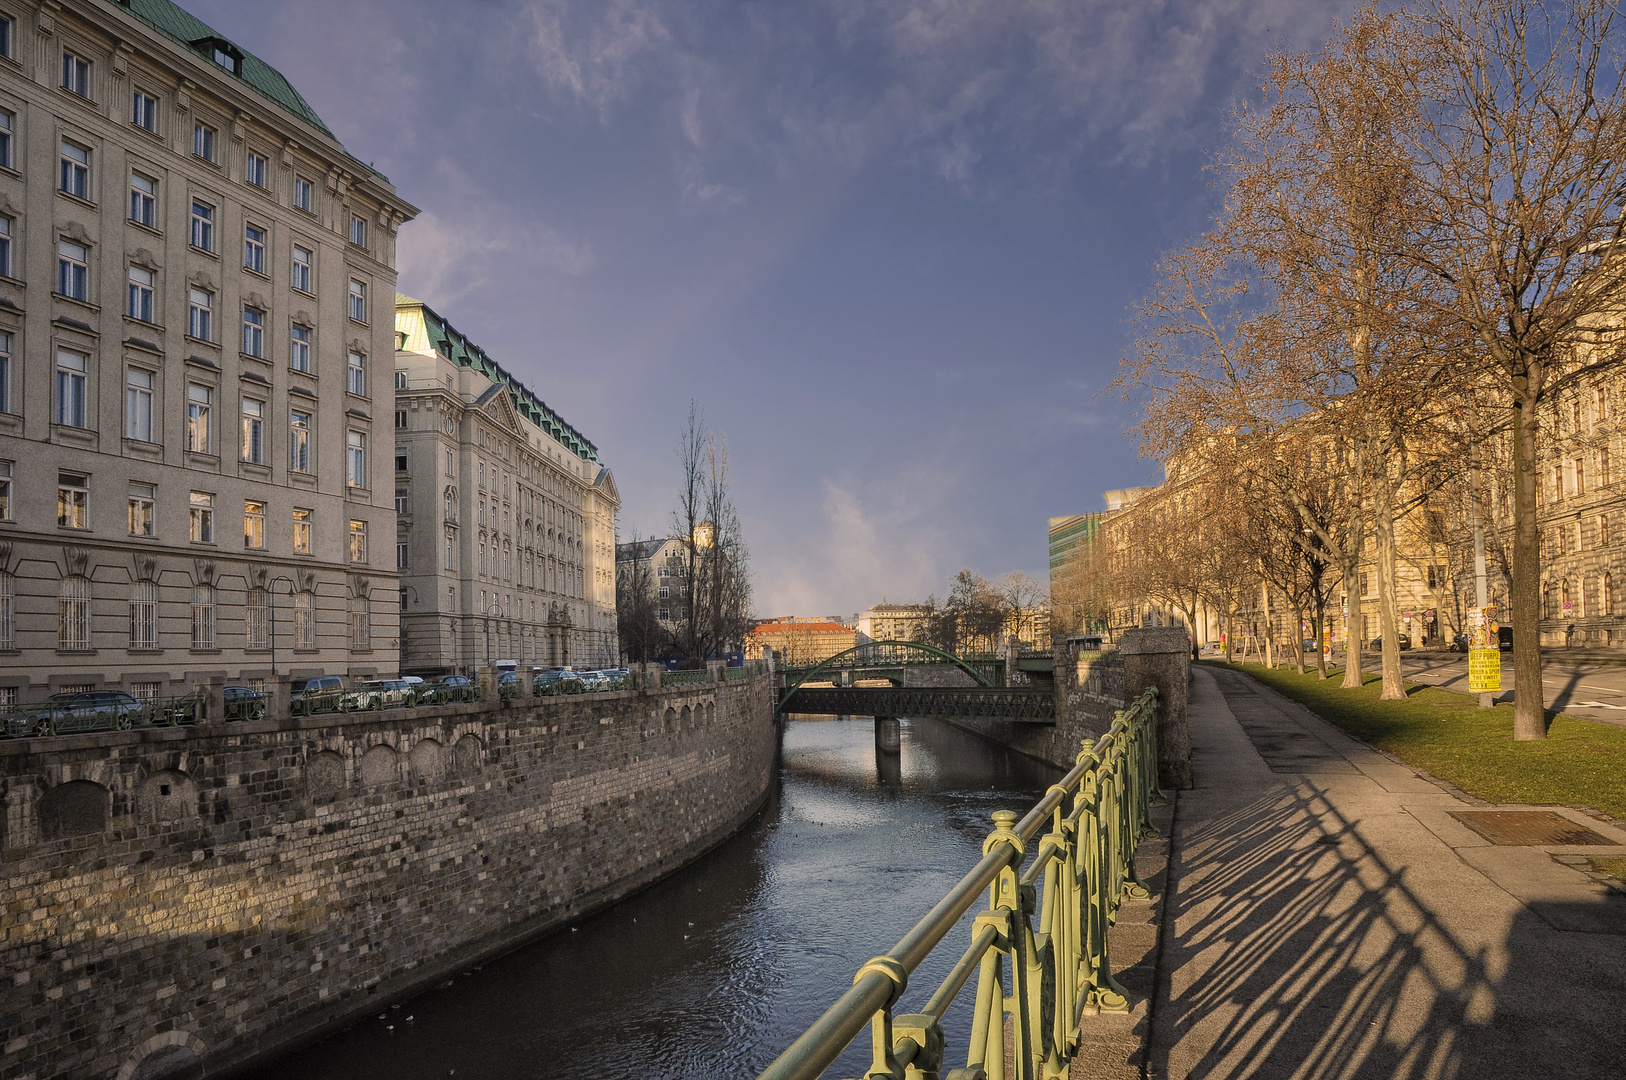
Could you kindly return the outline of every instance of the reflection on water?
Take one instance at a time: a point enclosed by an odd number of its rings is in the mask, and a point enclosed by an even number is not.
[[[701,861],[609,911],[461,976],[317,1046],[285,1058],[254,1075],[262,1079],[297,1077],[319,1080],[414,1080],[431,1078],[752,1077],[848,986],[859,964],[888,948],[977,861],[993,809],[1026,809],[1057,777],[1056,771],[933,721],[904,721],[900,754],[876,755],[872,720],[793,721],[786,726],[778,791],[766,812],[746,830]],[[963,950],[975,908],[912,979],[900,1011],[918,1010]],[[972,987],[965,992],[945,1023],[953,1051],[963,1055]],[[868,1037],[861,1035],[830,1075],[859,1076],[868,1065]]]

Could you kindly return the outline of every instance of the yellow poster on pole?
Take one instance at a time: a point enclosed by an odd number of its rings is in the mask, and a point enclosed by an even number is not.
[[[1500,650],[1496,648],[1472,648],[1469,652],[1469,693],[1492,693],[1501,691],[1501,657]]]

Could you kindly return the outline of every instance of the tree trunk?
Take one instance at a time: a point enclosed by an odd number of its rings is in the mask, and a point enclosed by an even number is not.
[[[1301,606],[1296,600],[1292,608],[1294,632],[1293,643],[1297,672],[1301,676],[1305,674],[1305,662],[1303,652],[1303,635],[1302,631],[1303,615]]]
[[[1261,590],[1263,637],[1262,659],[1267,669],[1275,667],[1273,638],[1269,587],[1268,582],[1261,579]]]
[[[1539,633],[1539,604],[1540,572],[1536,506],[1538,477],[1535,458],[1539,423],[1535,394],[1526,392],[1517,403],[1513,427],[1513,452],[1514,538],[1510,592],[1514,653],[1515,740],[1538,740],[1547,737]]]
[[[1392,490],[1386,462],[1378,461],[1375,465],[1373,493],[1374,531],[1381,639],[1382,700],[1396,700],[1406,697],[1400,669],[1398,613],[1395,576],[1395,545]]]
[[[1316,603],[1315,618],[1315,643],[1319,678],[1324,681],[1328,676],[1326,660],[1325,615],[1325,609],[1324,602],[1318,599]]]
[[[1226,657],[1228,663],[1235,663],[1235,630],[1236,626],[1235,613],[1236,609],[1234,603],[1228,601],[1226,605],[1225,630]]]
[[[1346,661],[1341,688],[1359,688],[1362,684],[1362,642],[1360,633],[1362,614],[1361,590],[1359,576],[1359,553],[1352,559],[1346,558],[1341,570],[1345,584],[1346,596],[1345,609]]]

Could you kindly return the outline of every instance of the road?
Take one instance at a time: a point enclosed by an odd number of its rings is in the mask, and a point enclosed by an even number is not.
[[[1545,707],[1569,715],[1626,727],[1626,665],[1606,660],[1566,659],[1559,649],[1543,654],[1543,675]],[[1468,693],[1467,655],[1447,652],[1409,650],[1401,652],[1404,678],[1415,682]],[[1505,702],[1512,701],[1513,669],[1511,653],[1502,653],[1502,691],[1494,700]],[[1369,671],[1379,670],[1380,660],[1376,653],[1365,653],[1362,665]],[[1335,650],[1332,661],[1341,666],[1343,659],[1341,650]]]

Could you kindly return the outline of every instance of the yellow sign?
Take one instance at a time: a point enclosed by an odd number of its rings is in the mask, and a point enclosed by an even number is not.
[[[1500,650],[1495,648],[1472,648],[1469,652],[1469,693],[1489,693],[1501,691],[1501,657]]]

